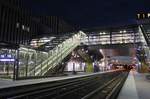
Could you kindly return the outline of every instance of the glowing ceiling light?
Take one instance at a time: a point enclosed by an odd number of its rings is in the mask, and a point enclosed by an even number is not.
[[[101,35],[106,33],[104,32],[100,32]]]
[[[124,30],[123,33],[126,33],[128,31]]]
[[[120,43],[123,43],[121,40]]]
[[[103,34],[106,34],[106,32],[103,32]]]
[[[123,33],[121,30],[120,33]]]

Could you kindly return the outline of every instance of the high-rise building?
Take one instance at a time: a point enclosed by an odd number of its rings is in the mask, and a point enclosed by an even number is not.
[[[31,11],[28,10],[23,7],[23,5],[22,0],[0,0],[0,43],[1,47],[4,47],[4,45],[10,45],[12,48],[12,45],[18,45],[22,44],[24,45],[28,45],[32,39],[37,37],[41,35],[51,35],[56,34],[54,35],[60,34],[66,32],[70,32],[74,30],[73,26],[72,26],[67,23],[61,18],[58,16],[36,16],[32,15]]]
[[[32,36],[33,35],[35,35],[37,30],[36,29],[36,24],[33,24],[31,16],[31,14],[23,10],[23,6],[22,8],[21,3],[20,1],[22,0],[1,0],[0,3],[0,42],[4,44],[2,45],[11,44],[11,45],[18,44],[16,45],[21,44],[25,44],[29,43]]]

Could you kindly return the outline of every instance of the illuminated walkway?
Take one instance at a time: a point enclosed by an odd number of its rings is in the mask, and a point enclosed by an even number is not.
[[[138,73],[135,71],[131,71],[129,74],[129,75],[120,93],[118,97],[118,99],[149,99],[150,85],[150,80],[146,79],[146,75],[149,75],[145,73],[142,73],[144,74]]]

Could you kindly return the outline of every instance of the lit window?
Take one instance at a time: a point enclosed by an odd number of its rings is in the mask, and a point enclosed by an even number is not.
[[[19,27],[19,23],[17,21],[16,26],[18,29]]]
[[[1,58],[4,58],[6,56],[2,55],[1,54]]]
[[[7,55],[8,58],[11,58],[11,55]]]
[[[25,28],[25,26],[23,24],[22,27],[23,31]]]
[[[119,32],[122,33],[122,31]]]
[[[28,33],[30,30],[30,28],[28,26],[27,29]]]

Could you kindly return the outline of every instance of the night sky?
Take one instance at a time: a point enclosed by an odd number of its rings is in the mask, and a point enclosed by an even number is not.
[[[115,26],[121,25],[134,24],[136,21],[136,13],[141,12],[150,12],[150,0],[25,0],[25,5],[33,10],[34,14],[41,15],[52,15],[63,16],[64,19],[71,24],[79,26],[82,28],[86,28],[106,26],[112,26],[117,25]]]

